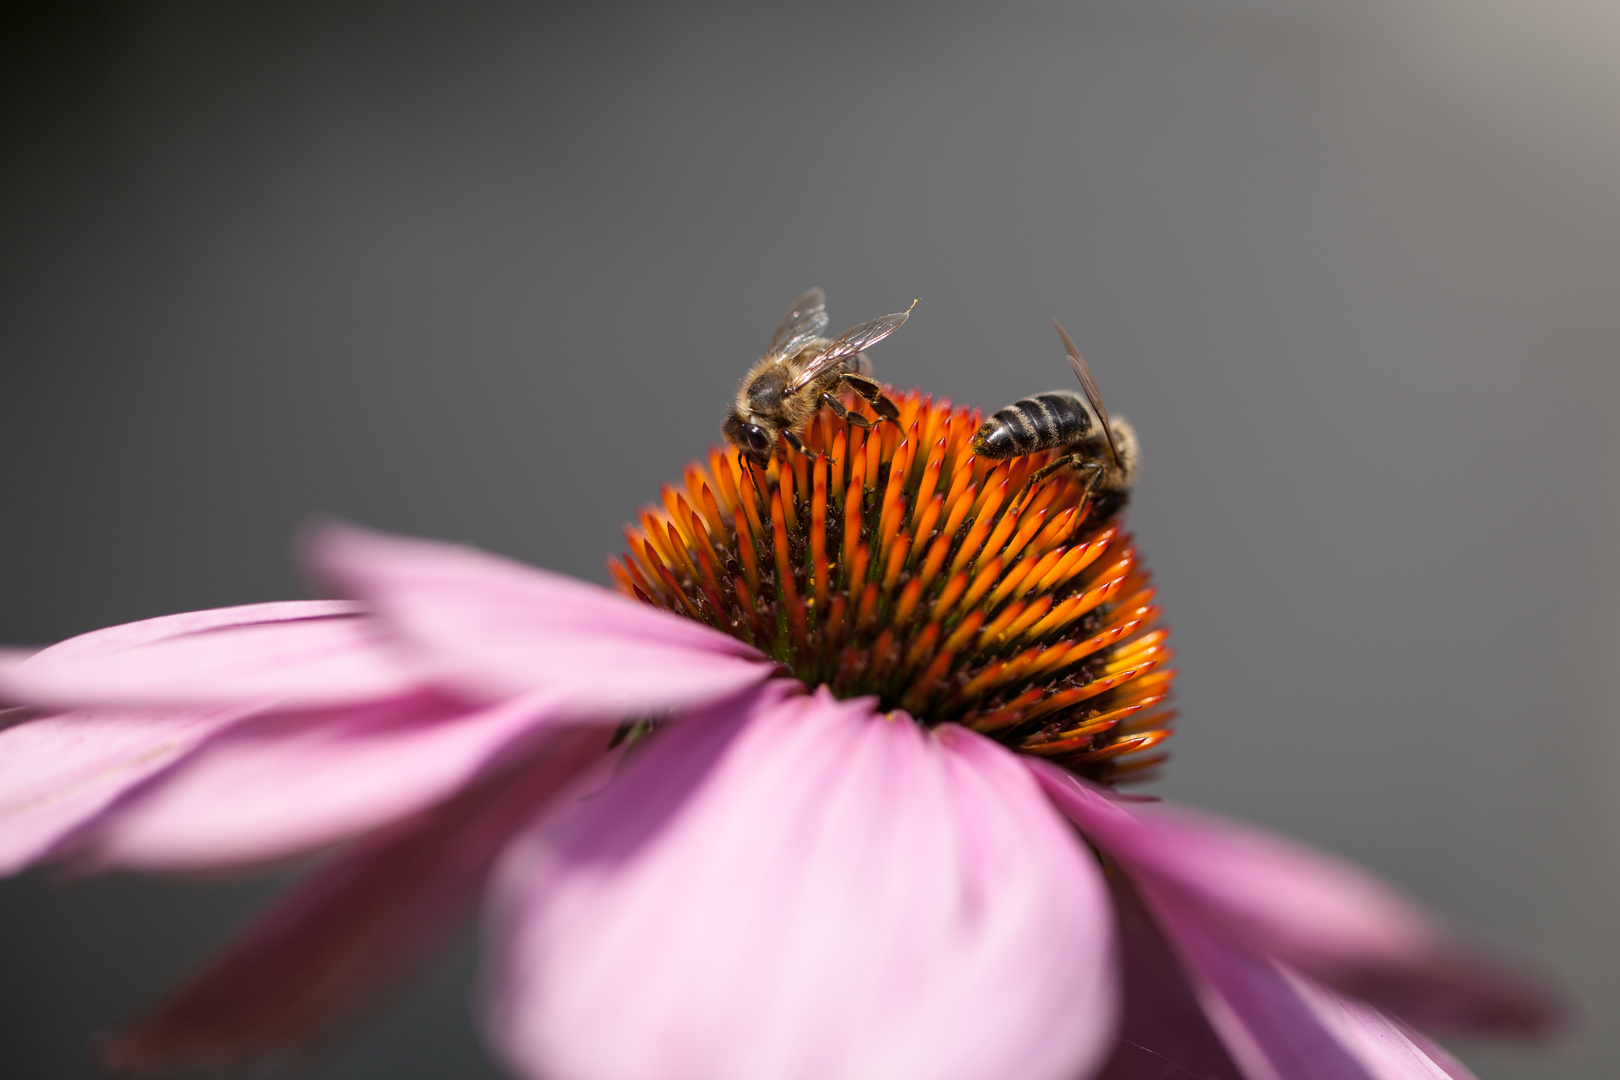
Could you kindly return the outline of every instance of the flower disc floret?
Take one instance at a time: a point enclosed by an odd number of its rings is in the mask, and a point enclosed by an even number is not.
[[[875,695],[884,710],[902,709],[927,726],[954,722],[1091,778],[1114,783],[1147,779],[1165,756],[1149,751],[1170,735],[1171,656],[1148,574],[1117,516],[1094,522],[1082,483],[1065,471],[1048,478],[1015,508],[1011,504],[1029,476],[1052,458],[1050,451],[998,462],[976,457],[969,446],[981,413],[913,392],[893,395],[901,419],[867,429],[819,412],[803,438],[808,454],[790,450],[763,468],[718,449],[685,470],[683,485],[664,487],[661,506],[644,509],[637,527],[627,527],[628,553],[607,565],[621,592],[737,636],[777,660],[808,685],[826,684],[840,698]]]

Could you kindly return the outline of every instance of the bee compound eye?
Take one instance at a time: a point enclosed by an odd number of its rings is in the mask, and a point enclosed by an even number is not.
[[[749,423],[744,431],[751,450],[759,454],[765,454],[771,447],[771,440],[769,435],[763,428]]]

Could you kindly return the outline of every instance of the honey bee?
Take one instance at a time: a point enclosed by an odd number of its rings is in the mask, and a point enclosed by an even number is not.
[[[896,422],[899,411],[872,376],[871,365],[863,350],[887,337],[907,320],[910,310],[882,316],[849,329],[834,341],[820,336],[828,324],[823,290],[813,287],[800,296],[782,318],[763,357],[746,374],[721,429],[724,437],[743,456],[764,466],[781,441],[802,453],[807,452],[800,437],[821,405],[830,408],[839,418],[863,428],[872,426],[868,419],[847,409],[836,393],[848,387],[874,408],[880,418]]]
[[[1070,468],[1084,475],[1084,493],[1093,499],[1092,517],[1098,521],[1120,511],[1128,501],[1139,469],[1139,443],[1133,428],[1121,417],[1110,418],[1089,368],[1064,328],[1053,320],[1083,393],[1056,391],[1023,398],[995,412],[975,433],[970,444],[976,456],[999,460],[1058,448],[1066,453],[1031,475],[1010,505],[1015,508],[1038,483],[1059,469]]]

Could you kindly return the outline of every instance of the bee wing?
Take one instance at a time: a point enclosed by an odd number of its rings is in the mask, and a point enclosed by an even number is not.
[[[792,390],[801,390],[809,385],[831,365],[855,355],[893,333],[908,319],[910,311],[909,307],[906,311],[893,313],[870,320],[846,331],[819,355],[810,361],[790,386]]]
[[[1100,420],[1116,464],[1123,464],[1111,425],[1099,391],[1088,365],[1079,354],[1076,346],[1061,324],[1054,319],[1054,323],[1066,351],[1068,360],[1091,406]]]
[[[765,355],[774,358],[790,356],[802,349],[805,344],[821,335],[828,323],[828,316],[825,309],[826,300],[824,292],[819,288],[811,288],[802,294],[793,304],[783,317],[775,331]]]

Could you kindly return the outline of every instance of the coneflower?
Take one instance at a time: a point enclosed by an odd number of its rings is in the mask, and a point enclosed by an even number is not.
[[[1093,521],[1073,478],[1050,476],[1015,513],[1006,507],[1041,457],[987,464],[966,452],[976,412],[902,394],[899,422],[865,430],[818,415],[799,452],[758,469],[715,451],[630,530],[628,556],[609,565],[624,596],[467,548],[328,527],[306,545],[309,568],[350,600],[262,605],[168,617],[88,634],[29,656],[0,657],[0,699],[22,707],[0,731],[0,870],[50,859],[163,872],[254,865],[321,852],[325,861],[186,984],[107,1047],[112,1064],[146,1070],[295,1057],[420,964],[488,893],[486,1030],[514,1071],[537,1080],[1054,1080],[1190,1075],[1247,1080],[1457,1078],[1468,1074],[1411,1027],[1536,1033],[1556,1015],[1537,987],[1478,962],[1419,909],[1354,867],[1251,828],[1115,795],[1114,785],[1150,775],[1168,726],[1169,657],[1148,577],[1119,519]]]

